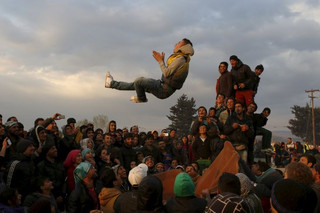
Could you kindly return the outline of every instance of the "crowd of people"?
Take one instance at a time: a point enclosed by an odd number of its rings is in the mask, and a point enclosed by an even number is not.
[[[40,118],[35,119],[33,128],[27,132],[15,116],[8,117],[4,123],[0,118],[0,139],[2,143],[0,154],[1,171],[0,200],[0,212],[88,212],[92,213],[103,212],[271,212],[315,212],[320,209],[317,204],[320,194],[320,165],[315,151],[305,148],[305,153],[284,159],[279,151],[288,147],[300,152],[301,148],[296,142],[293,147],[289,142],[273,150],[271,143],[272,134],[265,127],[272,109],[266,107],[259,113],[255,113],[258,107],[254,101],[263,67],[259,64],[254,72],[235,55],[229,57],[232,68],[229,73],[227,62],[221,62],[219,66],[220,77],[217,81],[217,95],[215,105],[208,109],[203,106],[198,107],[196,119],[191,124],[189,134],[181,135],[174,129],[152,130],[145,132],[140,132],[137,124],[129,128],[119,128],[116,121],[112,120],[105,129],[96,128],[90,123],[78,127],[75,118],[68,118],[60,133],[55,120],[65,119],[59,112],[46,119]],[[195,196],[195,188],[200,179],[210,168],[211,163],[219,156],[226,142],[230,142],[239,156],[239,173],[233,174],[226,172],[221,175],[216,189],[203,190],[202,196]],[[255,137],[262,134],[262,152],[275,157],[276,165],[286,166],[284,173],[265,162],[255,162],[253,152]],[[164,181],[157,174],[178,170],[180,172],[175,178],[173,189],[174,193],[170,199],[163,200]]]

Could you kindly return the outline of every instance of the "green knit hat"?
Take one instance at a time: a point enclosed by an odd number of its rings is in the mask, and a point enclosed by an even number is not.
[[[175,196],[179,197],[183,197],[194,196],[194,192],[195,188],[193,181],[190,176],[186,173],[182,172],[184,173],[179,173],[176,177],[174,185],[174,192]]]

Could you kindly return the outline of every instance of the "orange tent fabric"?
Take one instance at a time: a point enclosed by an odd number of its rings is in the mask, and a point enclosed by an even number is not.
[[[225,172],[229,172],[234,174],[238,173],[239,167],[238,163],[239,159],[239,154],[235,150],[230,142],[225,142],[223,149],[214,161],[209,167],[203,176],[200,177],[197,183],[195,190],[195,195],[200,197],[203,189],[208,189],[213,192],[216,190],[220,176]],[[172,170],[156,174],[155,175],[162,181],[163,187],[163,201],[165,202],[169,200],[170,198],[174,196],[174,185],[175,179],[178,174],[182,172],[179,168]]]
[[[225,172],[233,173],[234,174],[238,173],[239,167],[238,163],[239,159],[239,155],[230,142],[226,142],[224,143],[224,147],[223,149],[217,157],[212,163],[198,182],[195,189],[195,195],[199,197],[201,196],[202,190],[207,189],[212,192],[216,191],[218,183],[218,181],[221,175]]]
[[[178,174],[182,172],[180,169],[174,169],[172,170],[156,174],[154,175],[156,176],[162,181],[163,187],[163,201],[167,201],[172,197],[174,196],[174,185],[175,179]]]

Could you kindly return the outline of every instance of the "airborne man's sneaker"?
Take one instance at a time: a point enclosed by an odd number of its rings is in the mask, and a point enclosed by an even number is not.
[[[112,80],[113,82],[113,78],[110,73],[111,72],[107,72],[106,74],[105,83],[105,88],[110,88],[111,86]]]
[[[276,154],[275,153],[272,149],[273,148],[269,148],[265,149],[261,149],[261,152],[272,154]]]
[[[144,103],[148,101],[147,99],[144,101],[139,100],[137,96],[132,96],[130,99],[130,101],[137,103]]]

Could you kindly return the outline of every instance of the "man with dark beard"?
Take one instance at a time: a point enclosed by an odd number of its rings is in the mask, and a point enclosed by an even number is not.
[[[227,120],[224,127],[224,133],[228,138],[238,152],[240,156],[240,158],[246,162],[247,162],[247,151],[249,139],[253,137],[254,133],[254,130],[252,121],[244,112],[244,108],[245,110],[243,103],[239,102],[235,102],[235,111]]]

